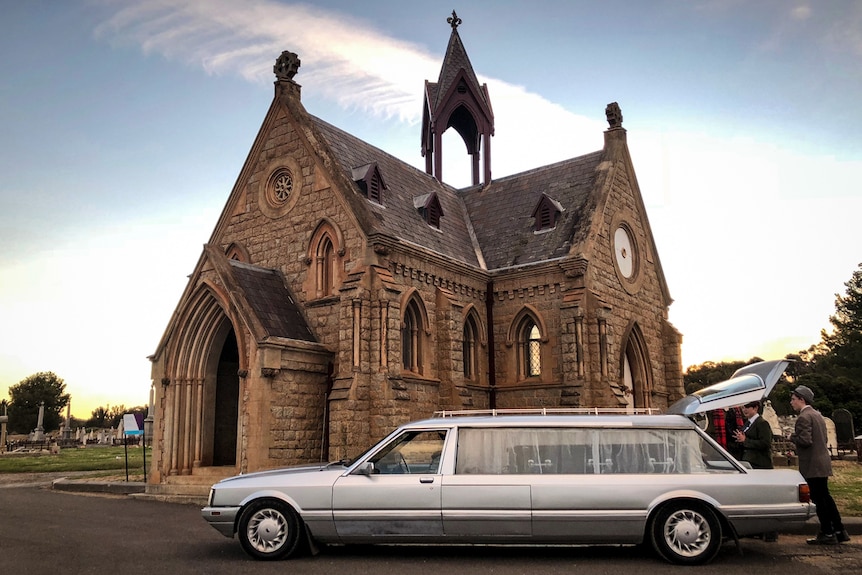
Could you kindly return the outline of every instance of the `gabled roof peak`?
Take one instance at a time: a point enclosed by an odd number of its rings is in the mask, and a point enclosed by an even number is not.
[[[461,21],[453,10],[452,16],[447,19],[451,26],[452,30],[444,59],[441,68],[437,84],[437,97],[433,107],[437,108],[443,98],[457,79],[461,70],[465,72],[465,80],[470,83],[474,93],[480,97],[484,95],[457,29]]]

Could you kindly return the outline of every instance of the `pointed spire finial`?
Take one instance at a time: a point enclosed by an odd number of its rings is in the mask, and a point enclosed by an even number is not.
[[[453,29],[453,30],[457,28],[462,22],[461,18],[458,17],[454,9],[453,9],[451,17],[447,18],[447,23],[449,23]]]

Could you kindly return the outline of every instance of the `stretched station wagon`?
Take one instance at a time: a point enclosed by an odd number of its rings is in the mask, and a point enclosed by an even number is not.
[[[477,412],[438,412],[434,418],[403,425],[355,460],[253,473],[226,479],[214,485],[202,515],[217,530],[230,538],[236,534],[246,552],[257,559],[285,559],[307,545],[360,543],[513,544],[649,544],[663,559],[678,564],[699,564],[712,560],[725,540],[796,529],[812,515],[807,486],[800,474],[792,469],[754,470],[736,460],[692,421],[694,414],[764,398],[779,378],[788,362],[774,361],[746,366],[728,380],[679,401],[663,414],[607,413],[601,410],[528,410]]]

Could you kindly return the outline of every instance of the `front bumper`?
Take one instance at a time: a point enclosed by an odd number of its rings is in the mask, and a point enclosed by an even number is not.
[[[235,530],[235,521],[241,507],[218,507],[206,506],[201,511],[202,517],[214,528],[225,536],[231,538],[233,537]]]

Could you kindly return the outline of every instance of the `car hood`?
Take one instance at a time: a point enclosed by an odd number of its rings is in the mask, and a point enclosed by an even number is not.
[[[769,394],[789,364],[789,360],[775,360],[771,361],[760,362],[746,366],[736,371],[730,379],[704,388],[676,402],[667,409],[665,413],[690,416],[696,414],[717,409],[728,408],[763,399]]]
[[[272,476],[278,476],[282,477],[286,475],[314,472],[321,472],[327,470],[337,469],[343,471],[345,467],[342,461],[325,464],[321,463],[306,465],[300,465],[262,471],[238,475],[221,480],[215,485],[226,485],[238,481],[255,480]]]

